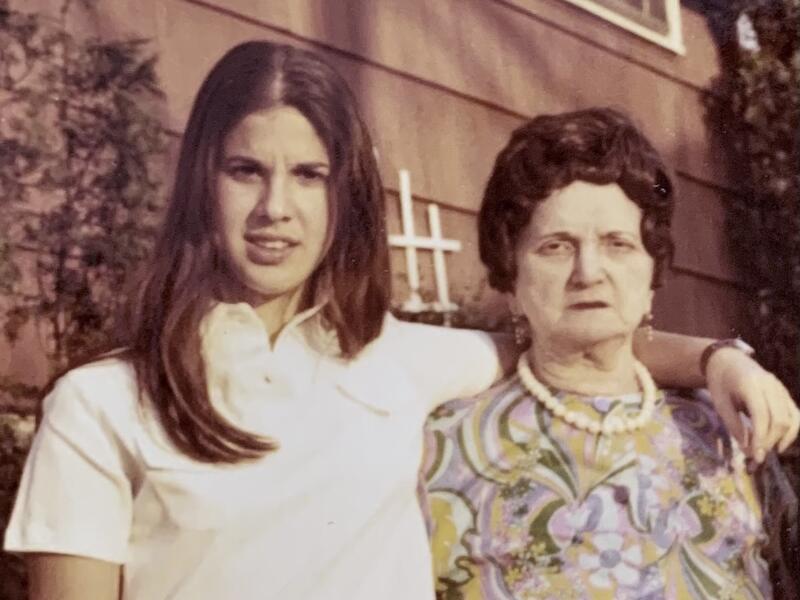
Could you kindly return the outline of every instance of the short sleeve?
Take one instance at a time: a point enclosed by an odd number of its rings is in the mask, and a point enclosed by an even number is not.
[[[85,391],[71,380],[69,374],[60,380],[44,401],[44,416],[27,458],[19,490],[5,537],[5,550],[15,552],[49,552],[82,556],[120,563],[125,562],[132,517],[132,495],[130,481],[125,471],[123,446],[110,413],[102,407],[101,401],[114,399],[98,397],[94,404],[88,400]],[[99,382],[99,395],[106,386]]]
[[[407,357],[413,375],[418,385],[430,399],[429,411],[448,400],[476,395],[490,387],[503,374],[496,346],[490,334],[480,331],[404,323],[401,337],[402,354]]]

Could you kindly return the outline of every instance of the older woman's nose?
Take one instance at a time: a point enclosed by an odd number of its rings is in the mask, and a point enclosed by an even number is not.
[[[588,245],[580,248],[576,254],[571,279],[574,284],[584,287],[599,282],[602,278],[602,258],[596,247],[592,245]]]

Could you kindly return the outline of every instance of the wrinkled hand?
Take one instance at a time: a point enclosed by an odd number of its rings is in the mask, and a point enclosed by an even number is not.
[[[800,411],[781,382],[752,359],[736,349],[723,348],[712,354],[707,367],[707,384],[714,406],[728,429],[745,453],[759,463],[763,462],[767,452],[774,449],[781,453],[790,446],[797,436],[800,428]],[[750,428],[741,417],[741,412],[749,418]]]

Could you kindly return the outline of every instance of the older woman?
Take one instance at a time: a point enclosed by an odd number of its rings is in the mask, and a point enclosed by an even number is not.
[[[636,329],[650,320],[652,298],[673,249],[669,230],[673,204],[672,187],[657,152],[623,115],[604,108],[538,118],[517,130],[497,161],[486,191],[479,221],[481,252],[492,286],[511,297],[512,310],[524,317],[532,333],[530,349],[519,360],[517,374],[476,400],[455,401],[440,408],[429,421],[428,496],[437,587],[442,598],[488,599],[525,598],[760,598],[771,595],[766,572],[758,553],[763,534],[752,482],[743,467],[741,452],[706,399],[700,395],[657,389],[647,369],[633,357],[632,342]]]

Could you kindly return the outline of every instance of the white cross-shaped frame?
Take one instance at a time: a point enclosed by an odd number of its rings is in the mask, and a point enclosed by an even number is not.
[[[415,235],[410,177],[408,170],[403,169],[399,171],[399,192],[400,196],[402,235],[389,235],[390,246],[405,248],[407,278],[410,291],[409,298],[401,305],[404,311],[414,313],[430,310],[447,313],[457,310],[458,306],[450,301],[448,280],[444,252],[459,252],[462,248],[461,241],[443,238],[438,204],[429,203],[427,209],[430,237],[422,237]],[[437,292],[437,302],[425,303],[420,294],[419,270],[417,255],[417,249],[433,251],[434,273]]]

